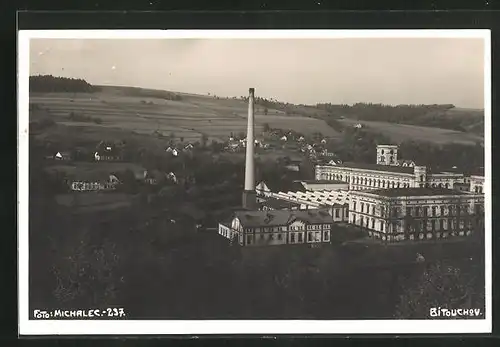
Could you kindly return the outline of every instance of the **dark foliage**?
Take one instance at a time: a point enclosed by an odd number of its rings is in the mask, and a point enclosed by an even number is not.
[[[456,130],[465,132],[466,131],[484,133],[484,113],[475,111],[469,112],[463,112],[452,114],[448,113],[456,107],[452,104],[436,105],[399,105],[395,106],[369,103],[358,103],[353,105],[318,104],[316,108],[329,112],[333,118],[345,117],[359,120],[374,121],[384,121],[388,122],[406,124]],[[336,125],[340,125],[337,121]]]
[[[29,81],[29,92],[41,92],[45,93],[56,92],[69,92],[73,93],[82,92],[87,93],[95,91],[92,85],[82,79],[78,79],[61,77],[57,77],[50,75],[38,75],[34,76],[30,76]]]

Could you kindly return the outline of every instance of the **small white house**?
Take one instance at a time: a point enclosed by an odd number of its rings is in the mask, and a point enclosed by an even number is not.
[[[175,183],[179,182],[177,180],[177,179],[176,175],[172,172],[171,172],[166,175],[167,179],[168,179],[174,182]]]
[[[322,139],[321,142],[322,144],[326,144],[327,142],[327,140],[326,139]]]
[[[301,136],[298,138],[298,142],[299,141],[301,142],[305,140],[303,136]]]
[[[70,160],[71,158],[71,154],[68,152],[57,152],[54,156],[53,158],[56,160]]]
[[[287,137],[286,136],[282,136],[281,139],[283,141],[287,141]]]
[[[361,123],[356,123],[358,124],[354,125],[354,128],[358,128],[359,129],[363,127]]]

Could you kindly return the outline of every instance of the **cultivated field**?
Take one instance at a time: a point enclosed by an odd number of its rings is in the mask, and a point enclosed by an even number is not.
[[[143,173],[145,169],[141,166],[137,164],[133,163],[105,162],[75,162],[71,163],[65,163],[50,165],[45,168],[46,172],[50,173],[57,172],[61,172],[71,177],[72,176],[78,173],[78,174],[83,175],[89,173],[96,173],[109,174],[113,172],[119,172],[129,170],[137,174]]]
[[[166,136],[173,134],[177,140],[182,137],[186,141],[195,141],[200,139],[203,133],[207,135],[210,140],[226,140],[232,131],[235,134],[246,131],[247,103],[241,100],[233,99],[217,99],[213,97],[187,94],[180,94],[183,100],[177,101],[139,96],[124,96],[112,89],[105,89],[101,92],[91,93],[48,93],[42,94],[34,93],[30,95],[30,103],[38,105],[41,110],[36,113],[50,116],[59,124],[71,127],[77,126],[87,128],[117,128],[133,131],[140,134],[151,134],[158,132]],[[327,125],[323,120],[297,115],[287,116],[280,110],[269,109],[266,116],[263,107],[256,106],[255,111],[256,133],[261,133],[263,125],[267,123],[270,127],[293,130],[308,134],[315,132],[320,132],[329,137],[336,137],[339,133]],[[102,124],[70,120],[68,115],[72,112],[79,115],[102,119]]]
[[[119,193],[82,192],[77,193],[63,194],[57,194],[56,199],[57,203],[67,207],[71,206],[75,208],[74,212],[79,213],[104,211],[109,210],[113,210],[130,206],[135,196],[127,194]]]
[[[365,130],[380,133],[389,137],[393,142],[398,143],[407,140],[416,140],[440,144],[445,143],[456,143],[473,145],[477,142],[484,142],[484,138],[477,134],[467,133],[452,130],[430,127],[425,127],[410,125],[385,122],[371,121],[361,121],[350,119],[342,119],[341,122],[348,125],[354,125],[360,123],[363,125]]]

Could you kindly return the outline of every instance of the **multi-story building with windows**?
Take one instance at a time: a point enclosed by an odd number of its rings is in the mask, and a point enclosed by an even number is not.
[[[331,180],[348,182],[349,190],[384,189],[403,188],[426,187],[448,188],[452,189],[455,183],[464,183],[465,179],[463,173],[445,172],[433,172],[425,166],[399,166],[397,159],[397,146],[387,145],[377,146],[377,164],[373,164],[346,162],[342,164],[334,165],[319,165],[315,167],[315,180]],[[383,164],[388,162],[393,164]]]
[[[484,176],[476,175],[472,175],[470,178],[470,191],[474,193],[480,193],[480,194],[484,193]]]
[[[356,191],[350,192],[349,222],[366,230],[369,236],[386,241],[437,239],[459,236],[467,236],[476,230],[484,229],[484,195],[441,188],[427,188],[409,188]]]
[[[263,211],[237,211],[231,220],[219,223],[219,234],[242,246],[256,246],[275,245],[298,244],[318,244],[330,242],[330,234],[333,223],[332,217],[327,210],[316,209],[318,210],[295,211],[285,210]]]

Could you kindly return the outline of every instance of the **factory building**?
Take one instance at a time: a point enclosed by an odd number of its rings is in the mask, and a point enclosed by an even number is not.
[[[333,223],[331,216],[328,211],[317,209],[318,210],[296,211],[283,210],[267,211],[237,211],[231,220],[219,223],[219,234],[237,243],[242,246],[268,246],[275,245],[308,244],[330,243],[330,234]]]
[[[426,187],[447,188],[452,189],[455,183],[465,183],[465,178],[462,173],[448,172],[433,172],[425,166],[399,166],[397,159],[397,146],[393,145],[379,145],[377,148],[377,164],[373,164],[346,162],[342,164],[334,165],[318,165],[315,169],[315,176],[316,180],[328,180],[343,181],[348,183],[349,190],[384,189],[403,188]]]
[[[355,191],[350,192],[349,211],[349,222],[366,230],[369,236],[386,241],[444,239],[451,237],[470,235],[473,231],[484,227],[484,195],[458,191],[442,188],[422,188],[408,188]]]

